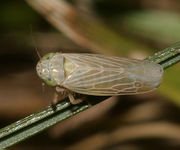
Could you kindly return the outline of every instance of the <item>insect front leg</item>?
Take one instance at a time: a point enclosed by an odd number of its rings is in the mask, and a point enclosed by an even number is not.
[[[56,91],[54,95],[54,97],[52,101],[52,104],[55,105],[56,104],[61,100],[67,97],[68,95],[67,89],[66,89],[62,87],[56,86]]]

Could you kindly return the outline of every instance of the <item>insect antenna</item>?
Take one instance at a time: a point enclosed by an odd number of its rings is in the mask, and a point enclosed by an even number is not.
[[[39,59],[43,58],[42,57],[40,53],[41,52],[39,52],[37,47],[35,47],[35,50]]]
[[[39,59],[39,61],[42,57],[37,47],[37,44],[35,40],[34,39],[32,28],[32,25],[30,23],[30,31],[31,39],[35,48],[36,53]]]

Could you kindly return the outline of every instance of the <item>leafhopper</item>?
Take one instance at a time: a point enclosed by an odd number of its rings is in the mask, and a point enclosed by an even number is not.
[[[162,66],[158,64],[151,62],[113,56],[108,56],[97,54],[75,53],[48,53],[40,59],[36,67],[37,72],[40,78],[48,85],[56,87],[57,92],[64,92],[69,98],[72,104],[80,103],[80,100],[74,100],[73,96],[73,92],[88,95],[101,96],[105,96],[128,95],[139,94],[149,92],[157,88],[160,84],[162,80],[163,70]]]

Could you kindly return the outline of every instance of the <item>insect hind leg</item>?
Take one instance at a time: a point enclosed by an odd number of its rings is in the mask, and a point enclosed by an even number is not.
[[[72,92],[68,93],[68,97],[71,103],[71,104],[76,105],[74,104],[78,104],[84,101],[84,98],[83,97],[78,99],[75,99],[72,93],[70,93]]]
[[[73,105],[81,103],[83,100],[84,99],[75,99],[72,93],[70,93],[69,92],[68,97],[70,101],[72,105],[73,103]]]

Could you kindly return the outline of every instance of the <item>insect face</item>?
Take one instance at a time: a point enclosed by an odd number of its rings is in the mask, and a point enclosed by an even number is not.
[[[55,54],[56,53],[49,53],[47,54],[41,58],[36,67],[37,73],[38,75],[47,85],[54,86],[56,85],[56,83],[53,79],[51,75],[50,63],[52,58]]]
[[[41,58],[36,67],[37,72],[39,76],[47,85],[54,86],[61,85],[64,80],[65,76],[64,69],[64,58],[62,54],[60,53],[49,53],[47,54]]]

